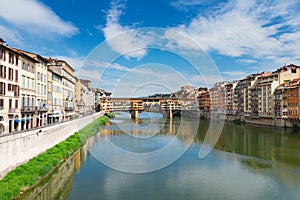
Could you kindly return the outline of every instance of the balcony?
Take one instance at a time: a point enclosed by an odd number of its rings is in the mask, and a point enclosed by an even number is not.
[[[37,109],[33,106],[24,106],[21,108],[21,112],[35,112],[36,110]]]
[[[49,107],[43,106],[39,107],[36,107],[36,110],[39,112],[46,112],[50,109],[47,108]]]
[[[20,111],[16,108],[10,108],[8,112],[10,114],[15,114],[19,112]]]
[[[74,107],[65,107],[64,110],[67,111],[74,111]]]

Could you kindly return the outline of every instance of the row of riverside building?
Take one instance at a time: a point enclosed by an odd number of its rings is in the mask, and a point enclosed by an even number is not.
[[[284,66],[272,72],[265,72],[249,75],[243,79],[231,82],[218,82],[211,88],[199,88],[198,95],[199,106],[200,110],[207,113],[210,112],[225,112],[228,117],[234,119],[252,119],[276,121],[277,120],[289,120],[287,121],[298,123],[300,119],[300,67],[293,64]]]
[[[26,130],[68,120],[85,115],[93,113],[95,111],[101,111],[101,100],[109,97],[110,93],[100,89],[91,87],[91,81],[77,78],[74,70],[66,61],[50,58],[43,57],[37,54],[14,48],[4,45],[4,40],[0,38],[0,135],[8,134]]]

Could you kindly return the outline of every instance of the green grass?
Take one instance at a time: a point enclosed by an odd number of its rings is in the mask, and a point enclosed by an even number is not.
[[[106,124],[108,118],[105,116],[97,119],[92,122],[83,128],[78,132],[75,133],[64,141],[58,144],[44,152],[40,154],[36,157],[30,160],[26,163],[19,166],[7,174],[0,182],[0,200],[8,200],[17,199],[20,195],[20,191],[24,189],[32,187],[36,184],[44,177],[48,174],[64,160],[68,157],[81,146],[84,144],[89,137],[99,131],[100,127]]]
[[[119,114],[121,113],[115,112],[111,113],[107,113],[106,116],[110,117],[108,118],[113,118],[117,115],[121,115]]]

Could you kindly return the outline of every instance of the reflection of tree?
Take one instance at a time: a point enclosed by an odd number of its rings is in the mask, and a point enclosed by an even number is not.
[[[265,127],[242,125],[238,125],[226,123],[224,127],[221,135],[217,143],[214,148],[218,150],[234,153],[250,157],[246,157],[240,161],[249,167],[257,173],[265,176],[270,173],[279,180],[286,185],[296,186],[300,186],[300,181],[299,183],[300,176],[298,167],[300,166],[300,158],[299,154],[300,150],[300,135],[292,135],[287,133],[283,130],[270,127]],[[201,144],[208,130],[209,122],[201,121],[199,127],[198,135],[195,139],[196,142]],[[269,173],[265,173],[268,168]]]
[[[267,127],[246,126],[230,124],[225,124],[224,128],[218,141],[214,148],[220,150],[228,152],[236,153],[242,155],[254,157],[259,158],[266,160],[277,161],[291,164],[295,165],[300,166],[299,148],[300,144],[300,137],[284,133],[279,130]],[[208,127],[208,123],[200,122],[198,134],[195,142],[201,143],[205,137]]]
[[[84,148],[80,148],[77,152],[62,164],[55,172],[45,179],[37,186],[31,191],[23,196],[22,199],[30,200],[35,199],[67,199],[68,196],[72,189],[74,180],[74,176],[75,170],[79,170],[84,160],[85,153]]]

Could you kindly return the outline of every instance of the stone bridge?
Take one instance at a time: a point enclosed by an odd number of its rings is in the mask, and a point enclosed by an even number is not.
[[[164,98],[112,98],[110,99],[111,103],[111,111],[114,112],[122,111],[123,112],[128,112],[131,114],[131,118],[138,118],[138,114],[142,112],[158,112],[162,113],[165,118],[172,118],[175,114],[180,113],[184,110],[189,111],[197,111],[198,109],[198,102],[193,99],[178,99],[172,98],[168,99]]]

